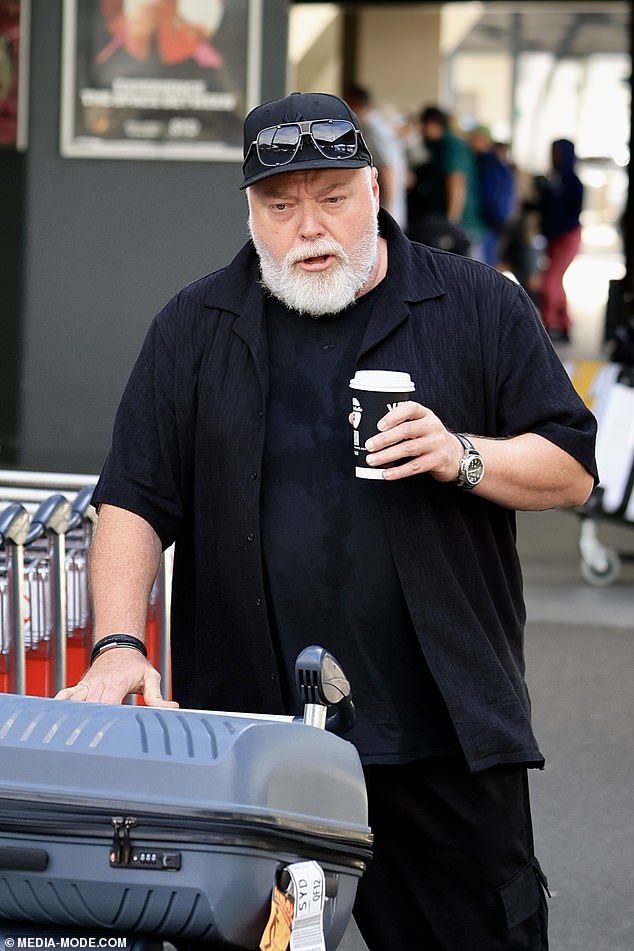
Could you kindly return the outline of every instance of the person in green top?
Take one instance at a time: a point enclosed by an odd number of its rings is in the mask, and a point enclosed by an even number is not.
[[[422,233],[429,231],[429,238],[426,243],[431,243],[464,253],[477,260],[482,260],[482,240],[485,228],[479,212],[478,174],[476,157],[467,142],[451,131],[447,114],[435,106],[428,106],[420,113],[423,139],[430,156],[430,160],[416,170],[417,216],[429,225],[422,228],[421,240],[426,241]],[[444,223],[448,229],[455,229],[455,247],[433,241],[431,222]],[[463,231],[463,243],[458,239]]]

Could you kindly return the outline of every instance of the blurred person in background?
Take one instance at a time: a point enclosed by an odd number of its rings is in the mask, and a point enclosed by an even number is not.
[[[566,293],[563,283],[564,275],[579,251],[581,240],[581,227],[580,218],[583,202],[583,186],[574,169],[576,160],[574,143],[566,139],[560,139],[553,142],[551,147],[552,169],[547,177],[539,176],[535,179],[536,199],[527,206],[538,210],[540,217],[540,230],[546,241],[547,264],[542,275],[539,299],[539,307],[544,326],[553,341],[568,342],[571,324]]]
[[[378,172],[381,195],[381,204],[395,219],[401,227],[405,227],[407,216],[407,162],[404,145],[397,131],[386,117],[374,106],[371,95],[367,89],[358,85],[349,85],[345,92],[344,99],[359,118],[365,139]]]
[[[462,253],[476,260],[483,260],[482,239],[485,231],[479,209],[479,190],[476,158],[469,144],[451,129],[448,114],[436,106],[426,106],[420,115],[423,140],[430,157],[428,161],[414,169],[415,179],[410,195],[408,233],[411,238],[433,246]],[[452,246],[448,236],[454,241]]]
[[[508,156],[508,146],[504,145],[505,153],[512,167],[516,186],[516,198],[514,210],[504,229],[498,250],[498,269],[510,273],[525,290],[534,304],[538,308],[544,258],[545,240],[540,232],[539,215],[531,203],[534,196],[534,176],[512,162]]]
[[[504,154],[502,144],[495,147],[488,126],[478,125],[469,134],[468,141],[476,157],[478,173],[479,201],[479,209],[484,227],[482,241],[483,261],[492,266],[498,266],[501,245],[505,229],[514,211],[516,202],[516,186],[513,168]]]

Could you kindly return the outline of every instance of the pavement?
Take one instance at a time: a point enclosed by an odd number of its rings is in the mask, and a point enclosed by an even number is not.
[[[526,630],[527,679],[533,703],[534,728],[547,762],[544,771],[531,771],[531,792],[537,854],[550,882],[550,951],[632,951],[634,947],[634,691],[634,558],[634,526],[606,520],[598,524],[601,544],[623,555],[620,570],[611,584],[600,588],[584,580],[580,568],[579,540],[581,520],[575,512],[559,510],[518,514],[518,545],[523,567],[528,618]],[[559,351],[563,360],[600,359],[608,280],[623,273],[618,254],[596,254],[589,248],[577,260],[567,275],[574,323],[571,342]],[[353,921],[338,951],[367,951]]]

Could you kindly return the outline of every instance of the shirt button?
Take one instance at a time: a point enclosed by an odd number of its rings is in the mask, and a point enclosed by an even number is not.
[[[263,599],[259,597],[256,600],[256,606],[261,607],[263,603]]]
[[[247,540],[250,542],[254,541],[255,537],[255,536],[254,532],[249,532],[247,536]]]
[[[250,479],[252,480],[256,480],[258,476],[257,471],[256,473],[255,471],[250,474]]]

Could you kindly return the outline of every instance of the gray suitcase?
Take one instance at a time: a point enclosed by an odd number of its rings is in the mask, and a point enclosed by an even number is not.
[[[175,942],[201,941],[212,946],[257,948],[268,919],[273,885],[288,886],[287,866],[298,861],[315,860],[325,872],[323,930],[328,951],[337,947],[350,919],[357,883],[372,852],[363,772],[354,746],[328,731],[286,719],[141,707],[86,704],[6,694],[0,696],[0,933],[9,921],[155,936]]]

